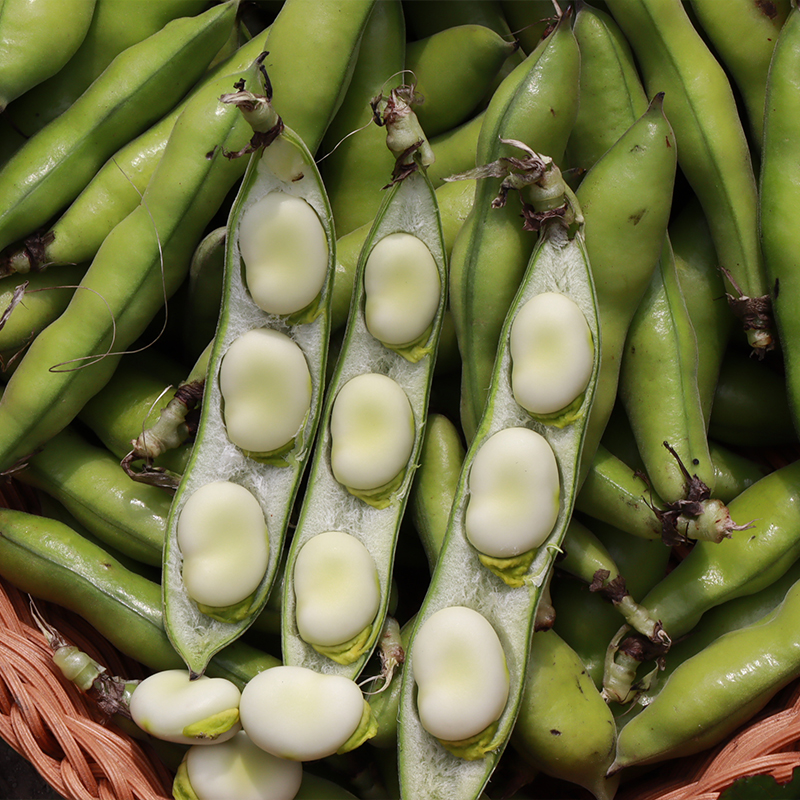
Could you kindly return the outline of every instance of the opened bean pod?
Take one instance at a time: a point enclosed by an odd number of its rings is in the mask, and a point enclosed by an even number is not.
[[[541,225],[540,238],[504,325],[484,414],[464,462],[443,547],[426,598],[419,613],[404,670],[399,722],[400,779],[404,798],[477,797],[490,776],[510,734],[520,701],[535,614],[572,511],[578,462],[599,365],[599,331],[593,286],[583,243],[580,212],[552,162],[528,151],[525,156],[535,178],[526,178],[528,186],[537,180],[553,191],[548,200],[561,193],[560,211],[543,219],[530,215]],[[536,203],[535,185],[530,190]]]
[[[310,152],[296,135],[284,126],[266,98],[243,88],[223,99],[239,106],[256,132],[252,144],[255,149],[229,218],[223,302],[206,382],[201,419],[192,456],[171,508],[164,556],[165,616],[171,639],[193,673],[202,673],[211,655],[246,629],[265,602],[272,583],[289,517],[319,417],[329,333],[328,307],[335,246],[327,198]]]
[[[377,108],[387,125],[387,144],[397,157],[396,178],[361,251],[345,337],[329,388],[309,483],[287,562],[283,606],[282,640],[285,663],[350,677],[357,677],[379,637],[387,608],[396,540],[419,453],[446,296],[445,249],[436,196],[424,170],[431,153],[401,88]]]

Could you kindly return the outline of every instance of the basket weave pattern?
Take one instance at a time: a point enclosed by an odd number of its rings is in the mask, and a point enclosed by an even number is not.
[[[60,794],[71,800],[165,800],[171,797],[172,775],[153,751],[108,722],[93,701],[63,677],[52,661],[52,650],[34,621],[28,597],[0,578],[0,736],[15,750],[33,764],[42,777]],[[64,638],[81,649],[107,668],[109,674],[134,679],[146,676],[142,666],[120,653],[79,617],[52,604],[37,602],[36,609]],[[2,486],[0,490],[0,506],[30,509],[30,499],[17,487]]]
[[[104,718],[94,701],[65,679],[52,661],[52,650],[32,617],[29,597],[0,578],[0,737],[30,762],[55,790],[69,800],[171,800],[172,774],[149,746],[131,737]],[[783,784],[791,779],[793,770],[800,766],[800,684],[796,682],[778,695],[759,717],[716,748],[692,757],[667,762],[656,770],[621,787],[616,800],[714,800],[738,778],[767,773]],[[50,603],[36,602],[37,612],[69,641],[105,666],[110,674],[136,679],[148,674],[144,667],[121,653],[77,615]],[[1,485],[0,505],[30,510],[36,499],[27,495],[27,487]],[[523,791],[536,798],[536,781]]]

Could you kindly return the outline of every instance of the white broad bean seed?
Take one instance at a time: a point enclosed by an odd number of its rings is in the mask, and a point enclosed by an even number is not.
[[[299,346],[287,334],[268,328],[257,328],[249,331],[235,340],[222,358],[219,376],[226,430],[231,441],[246,451],[254,453],[269,453],[289,444],[303,425],[310,408],[312,396],[312,382],[306,358]]]
[[[189,784],[199,800],[292,800],[299,790],[303,776],[302,763],[276,757],[258,747],[249,739],[244,731],[239,731],[235,736],[215,747],[191,747],[187,753],[184,761]]]
[[[240,708],[242,727],[257,746],[278,757],[300,761],[316,760],[334,754],[356,731],[361,721],[364,710],[364,698],[355,682],[342,676],[322,674],[308,668],[296,666],[280,666],[262,672],[250,680],[243,690]]]
[[[307,201],[279,191],[269,193],[251,205],[243,214],[239,230],[239,246],[244,263],[246,284],[256,305],[268,313],[279,315],[293,314],[309,305],[320,293],[325,283],[328,263],[328,247],[325,231],[315,211]]]
[[[365,294],[365,316],[367,328],[374,337],[386,345],[405,345],[420,339],[430,327],[437,313],[441,294],[441,285],[437,265],[428,247],[417,237],[411,234],[399,232],[383,237],[373,248],[366,261],[364,274]]]
[[[415,429],[413,413],[407,395],[397,382],[388,376],[377,373],[364,373],[349,380],[340,390],[333,405],[331,416],[331,466],[335,479],[348,488],[360,490],[377,489],[395,479],[408,463],[415,442]]]
[[[493,627],[481,614],[467,607],[455,606],[441,609],[426,620],[417,633],[411,659],[412,672],[418,688],[417,702],[421,724],[432,735],[444,741],[460,741],[478,734],[500,718],[508,699],[509,677],[503,648]]]
[[[464,524],[466,537],[478,551],[494,558],[506,558],[516,556],[540,546],[552,532],[559,513],[560,482],[557,462],[552,449],[545,438],[529,428],[512,427],[501,430],[489,437],[478,450],[471,465],[468,481],[469,495]]]
[[[353,535],[340,531],[328,531],[314,536],[302,546],[295,563],[294,574],[297,626],[301,637],[310,644],[332,646],[347,642],[366,628],[376,616],[380,603],[380,593],[378,572],[373,558],[365,546]]]
[[[224,678],[211,678],[203,676],[191,680],[189,670],[175,669],[157,672],[147,677],[136,687],[131,696],[129,708],[133,721],[144,731],[157,738],[175,743],[207,745],[227,741],[240,730],[238,711],[241,695],[237,686]]]
[[[575,301],[563,294],[555,292],[544,292],[531,298],[520,308],[511,327],[510,344],[512,363],[512,388],[516,401],[532,414],[551,414],[566,408],[585,391],[592,375],[594,356],[594,346],[591,331],[584,314]]]
[[[227,607],[244,600],[256,589],[263,577],[268,562],[268,531],[261,507],[256,499],[246,488],[228,481],[215,481],[199,488],[188,498],[181,511],[177,526],[177,541],[183,556],[183,578],[187,592],[195,602],[214,607]]]

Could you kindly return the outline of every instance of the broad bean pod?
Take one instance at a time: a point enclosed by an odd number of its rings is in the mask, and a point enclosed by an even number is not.
[[[10,102],[38,84],[57,73],[70,60],[85,38],[95,10],[95,0],[70,0],[66,2],[55,0],[5,0],[0,21],[0,85],[0,112],[4,111]]]
[[[406,54],[406,68],[412,77],[411,81],[422,99],[415,111],[426,134],[432,138],[460,125],[476,113],[504,63],[519,48],[517,43],[502,36],[484,25],[466,24],[446,28],[428,37],[410,42]],[[462,58],[465,51],[470,54],[469,58]]]
[[[13,585],[37,598],[54,603],[77,613],[121,652],[155,670],[180,668],[183,664],[166,635],[161,607],[161,586],[126,569],[100,547],[84,539],[60,522],[15,510],[0,509],[0,521],[4,534],[0,539],[0,574]],[[242,642],[236,642],[217,655],[209,667],[208,674],[227,678],[242,687],[259,672],[280,664],[279,660]]]
[[[787,218],[786,209],[791,207],[798,197],[796,145],[798,129],[798,65],[800,61],[800,11],[794,6],[782,29],[772,58],[768,80],[760,179],[759,227],[761,240],[786,374],[786,383],[795,429],[800,431],[800,385],[797,350],[798,336],[796,306],[799,291],[796,264],[796,232]]]
[[[172,0],[141,4],[132,15],[126,5],[115,0],[97,0],[85,37],[72,57],[58,72],[28,92],[8,107],[5,114],[16,132],[27,138],[34,134],[71,105],[105,69],[119,53],[154,34],[173,19],[199,14],[207,8],[206,0]]]
[[[450,304],[462,359],[462,399],[461,426],[470,441],[482,414],[502,325],[531,255],[534,241],[519,225],[520,205],[513,193],[502,208],[491,209],[491,200],[497,190],[497,182],[481,179],[476,188],[473,209],[461,228],[454,244],[450,267],[451,290]],[[569,22],[565,15],[534,52],[507,77],[494,93],[484,116],[475,161],[481,166],[512,153],[511,147],[501,143],[501,139],[517,139],[559,163],[577,111],[579,54]]]
[[[319,164],[333,212],[338,238],[373,220],[384,198],[375,175],[389,175],[394,165],[394,158],[386,146],[384,133],[373,123],[369,102],[383,92],[388,92],[405,82],[404,74],[406,42],[403,9],[400,0],[379,0],[370,14],[359,48],[351,79],[341,105],[326,132],[320,147],[323,157]]]
[[[201,15],[172,21],[158,32],[121,53],[94,83],[62,114],[21,147],[0,171],[0,191],[6,199],[0,217],[0,249],[29,234],[49,220],[75,198],[111,154],[166,113],[199,78],[226,39],[235,20],[236,2],[227,2],[208,10]]]
[[[800,645],[795,634],[800,602],[800,583],[795,583],[779,607],[754,624],[726,634],[686,661],[674,671],[652,703],[619,731],[616,757],[610,773],[634,764],[654,763],[669,758],[696,753],[721,741],[740,725],[760,710],[779,690],[800,673]]]
[[[671,127],[663,111],[662,96],[657,94],[644,113],[627,128],[623,134],[586,175],[576,192],[586,220],[586,241],[597,293],[602,335],[601,371],[594,405],[591,410],[583,458],[582,472],[588,468],[617,396],[625,342],[637,311],[656,272],[670,213],[676,167],[676,146]],[[618,255],[626,252],[624,263]]]
[[[218,98],[239,76],[226,76],[193,99],[176,124],[164,155],[140,205],[108,235],[65,312],[37,337],[7,385],[0,401],[0,470],[29,453],[69,423],[88,400],[109,380],[121,356],[116,354],[128,347],[144,330],[185,278],[193,251],[211,217],[245,168],[241,160],[229,160],[223,151],[236,151],[246,144],[250,129],[235,108],[220,106]],[[127,264],[124,277],[118,271],[120,260]]]
[[[585,253],[577,206],[571,205],[577,230],[570,231],[569,222],[554,218],[545,222],[524,279],[507,315],[483,420],[465,458],[446,535],[428,592],[416,621],[403,674],[399,722],[400,742],[400,779],[405,797],[478,797],[507,742],[519,704],[536,609],[571,513],[580,448],[598,366],[598,330],[594,294]],[[421,651],[427,621],[460,609],[479,615],[493,628],[502,646],[509,682],[507,699],[489,726],[473,736],[444,742],[425,729],[417,703],[420,690],[414,660]],[[497,441],[508,434],[531,440],[526,446],[538,452],[532,443],[539,436],[558,464],[559,488],[553,503],[554,518],[541,521],[546,531],[535,547],[519,544],[513,555],[501,557],[483,553],[467,538],[465,516],[477,507],[476,486],[468,487],[468,480],[486,442]],[[588,380],[576,398],[559,413],[541,415],[525,410],[516,397],[518,375],[512,380],[511,331],[526,305],[550,296],[550,292],[564,295],[580,310],[590,333],[593,360]],[[470,671],[470,660],[479,654],[466,652],[456,669]]]
[[[797,536],[800,495],[800,462],[794,462],[767,475],[746,490],[729,504],[730,514],[748,522],[720,543],[698,541],[685,559],[642,599],[642,605],[677,639],[692,629],[706,611],[730,599],[757,592],[784,574],[798,558],[800,543]],[[639,649],[634,636],[619,645],[616,654],[610,649],[606,683],[607,696],[621,701],[628,695],[637,663],[650,657]]]
[[[285,663],[308,666],[321,672],[357,677],[377,642],[387,612],[396,541],[420,450],[447,293],[444,243],[436,195],[424,171],[430,159],[427,143],[401,88],[388,97],[385,115],[388,146],[398,160],[394,178],[359,256],[345,336],[329,385],[307,489],[287,561],[283,601],[282,643]],[[304,550],[311,553],[321,534],[344,534],[374,572],[369,585],[377,584],[375,617],[365,620],[365,628],[348,634],[343,641],[320,641],[318,632],[308,632],[321,612],[322,597],[301,595],[295,569]],[[420,324],[412,334],[401,330],[411,317]],[[305,614],[306,632],[300,631],[300,610]],[[341,590],[336,596],[344,603],[350,595]],[[372,607],[364,600],[365,618]],[[377,327],[384,317],[390,324]],[[332,631],[324,637],[336,639]]]
[[[665,112],[674,128],[678,149],[678,161],[706,214],[731,297],[732,306],[741,320],[751,346],[761,354],[774,345],[766,274],[758,238],[758,193],[748,145],[729,80],[722,68],[693,25],[680,0],[652,3],[641,0],[609,0],[608,7],[630,43],[639,63],[648,93],[665,92]]]
[[[260,87],[255,75],[221,99],[253,129],[252,154],[227,223],[224,296],[207,372],[200,419],[193,449],[170,510],[163,559],[165,620],[170,638],[192,672],[200,675],[213,654],[242,634],[265,604],[273,582],[294,499],[311,450],[321,408],[330,324],[329,309],[335,249],[330,206],[312,155],[295,133],[284,125],[271,103],[271,87],[264,73],[267,96],[253,92]],[[230,525],[220,510],[201,498],[215,487],[234,489],[249,501],[258,520],[253,541],[244,538],[245,524]],[[230,537],[224,552],[213,549],[225,529]],[[266,55],[256,60],[259,70]]]
[[[787,19],[791,6],[791,0],[775,0],[767,4],[751,3],[745,0],[724,4],[710,0],[690,0],[691,11],[730,75],[743,101],[747,113],[748,129],[757,151],[762,144],[767,80],[774,48],[782,26]]]

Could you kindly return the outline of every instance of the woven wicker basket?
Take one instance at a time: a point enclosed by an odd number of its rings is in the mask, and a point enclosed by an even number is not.
[[[171,796],[172,774],[148,745],[131,737],[103,718],[95,703],[62,677],[52,661],[52,651],[31,615],[30,598],[0,578],[0,736],[35,767],[38,772],[60,795],[71,800],[168,800]],[[738,778],[768,773],[780,783],[787,782],[800,762],[800,684],[796,682],[779,694],[760,716],[716,749],[688,758],[672,761],[621,787],[616,800],[714,800]],[[144,677],[148,670],[119,652],[77,615],[48,603],[36,603],[37,611],[69,640],[107,667],[110,673],[133,678]],[[0,506],[32,510],[36,499],[25,486],[0,484]],[[539,797],[535,782],[524,789],[526,797],[547,800],[551,797]]]

